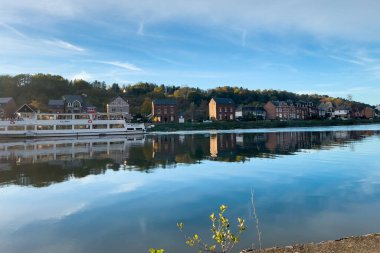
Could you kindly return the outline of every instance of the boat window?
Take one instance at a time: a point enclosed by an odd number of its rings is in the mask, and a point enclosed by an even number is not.
[[[85,114],[81,115],[75,115],[75,119],[90,119],[90,115],[88,114]]]
[[[35,130],[35,126],[33,125],[27,125],[26,130]]]
[[[72,119],[72,115],[57,115],[57,119],[60,120],[71,120]]]
[[[112,129],[113,128],[124,128],[124,124],[110,124],[110,128]]]
[[[37,115],[37,120],[54,120],[54,115],[47,115],[41,114],[43,115]]]
[[[107,129],[107,124],[93,124],[93,129]]]
[[[56,130],[71,130],[72,129],[72,125],[57,125],[56,128]]]
[[[24,131],[25,130],[25,126],[8,126],[8,131]]]
[[[54,129],[53,125],[38,125],[37,128],[37,130],[54,130]]]
[[[127,128],[128,131],[134,131],[136,129],[132,128]]]
[[[0,127],[0,131],[5,131],[5,127]]]
[[[90,125],[86,125],[88,124],[84,125],[74,125],[74,129],[90,129]]]

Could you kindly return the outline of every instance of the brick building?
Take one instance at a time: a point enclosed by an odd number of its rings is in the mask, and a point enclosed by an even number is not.
[[[265,112],[266,110],[267,119],[277,119],[284,120],[301,119],[305,119],[307,114],[307,109],[304,107],[300,106],[300,104],[295,105],[292,101],[268,101],[264,106]]]
[[[365,107],[362,111],[361,113],[362,117],[368,119],[373,118],[375,117],[375,113],[374,109],[373,109],[369,107]]]
[[[177,104],[176,100],[172,99],[157,99],[152,102],[152,116],[155,123],[178,123],[178,111]]]
[[[212,120],[235,120],[235,104],[233,100],[228,98],[212,98],[209,103],[209,118]]]
[[[301,101],[294,103],[289,100],[287,101],[271,101],[267,102],[264,106],[266,113],[267,119],[293,120],[296,119],[306,119],[315,118],[319,117],[319,112],[317,107],[311,102],[305,102]]]

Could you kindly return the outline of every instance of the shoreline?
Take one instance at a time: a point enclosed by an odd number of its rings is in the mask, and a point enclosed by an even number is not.
[[[319,127],[338,126],[346,126],[365,125],[380,124],[380,119],[367,120],[361,119],[355,119],[353,120],[313,120],[291,121],[254,121],[246,122],[242,121],[238,122],[221,122],[199,123],[186,123],[178,124],[180,123],[160,124],[155,124],[154,127],[147,129],[147,133],[172,132],[183,131],[204,131],[215,130],[213,131],[222,130],[235,130],[258,129],[266,129],[297,128]]]
[[[297,244],[292,246],[278,247],[274,247],[260,250],[254,249],[249,249],[241,251],[240,253],[323,253],[380,253],[380,233],[375,233],[366,235],[347,237],[336,240],[332,240],[315,243]]]

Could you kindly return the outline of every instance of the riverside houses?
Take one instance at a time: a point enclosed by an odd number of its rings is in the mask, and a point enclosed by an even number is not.
[[[152,102],[152,116],[155,123],[178,123],[178,117],[177,112],[178,114],[177,104],[176,100],[172,99],[157,99]]]
[[[264,120],[266,117],[266,112],[263,106],[245,106],[241,105],[237,107],[235,112],[235,116],[238,120],[239,118],[246,119],[253,119]]]
[[[234,120],[235,118],[235,104],[233,100],[228,98],[212,98],[209,103],[209,116],[210,120]]]
[[[307,118],[308,112],[307,107],[302,107],[300,103],[295,104],[291,101],[290,100],[286,101],[271,101],[267,102],[264,106],[265,112],[266,110],[267,119],[275,119],[286,120],[299,119],[303,119]]]

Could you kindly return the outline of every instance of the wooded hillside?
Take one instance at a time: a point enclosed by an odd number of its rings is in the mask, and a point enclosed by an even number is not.
[[[31,104],[42,111],[47,111],[48,99],[60,99],[63,94],[85,95],[89,102],[96,106],[98,111],[104,111],[107,104],[115,97],[119,95],[130,102],[130,110],[132,114],[137,114],[148,115],[151,111],[151,103],[153,99],[160,98],[173,98],[177,99],[180,111],[184,112],[187,118],[198,120],[207,119],[208,107],[209,100],[213,97],[223,97],[233,99],[236,104],[253,105],[261,105],[270,100],[278,100],[309,101],[319,105],[320,102],[331,101],[337,106],[344,104],[360,109],[365,107],[365,104],[340,98],[332,98],[327,96],[314,94],[312,95],[301,95],[283,90],[283,91],[267,89],[259,90],[251,90],[240,87],[231,87],[225,86],[207,90],[203,90],[198,88],[160,85],[141,82],[125,86],[117,83],[109,84],[99,81],[89,82],[82,80],[77,80],[71,81],[62,77],[57,75],[43,74],[30,75],[26,74],[22,74],[14,76],[4,75],[0,76],[0,97],[13,97],[19,106],[25,103]]]

